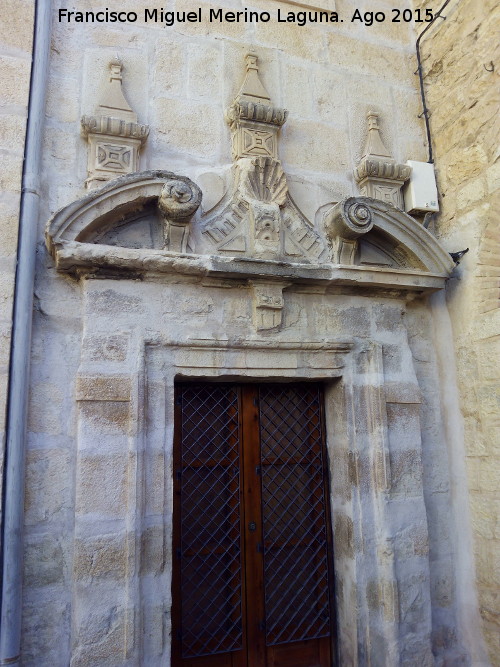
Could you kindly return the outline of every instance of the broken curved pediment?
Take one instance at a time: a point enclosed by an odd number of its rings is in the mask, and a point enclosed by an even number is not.
[[[106,270],[119,271],[121,275],[170,273],[238,279],[284,280],[299,283],[365,285],[422,291],[441,288],[453,265],[451,258],[434,237],[413,218],[389,204],[366,197],[350,197],[334,206],[324,216],[324,229],[315,229],[286,194],[280,193],[277,199],[269,189],[264,200],[247,197],[240,187],[228,203],[221,204],[224,211],[239,204],[242,214],[238,228],[242,238],[252,240],[253,245],[244,249],[218,248],[208,236],[207,232],[217,215],[204,218],[198,212],[202,192],[190,179],[167,171],[150,171],[119,178],[63,208],[48,223],[46,235],[47,246],[59,270],[75,274],[101,273]],[[232,235],[234,244],[239,237]]]

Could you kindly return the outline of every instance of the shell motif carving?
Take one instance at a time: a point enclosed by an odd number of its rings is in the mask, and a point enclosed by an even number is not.
[[[262,202],[275,203],[281,206],[284,204],[288,191],[286,177],[279,161],[264,157],[258,157],[251,160],[252,168],[248,173],[247,180],[247,189],[249,196]]]
[[[161,191],[158,201],[158,207],[163,215],[170,220],[179,220],[186,219],[192,216],[198,208],[201,202],[202,194],[200,188],[194,183],[188,179],[181,179],[179,178],[166,181]]]

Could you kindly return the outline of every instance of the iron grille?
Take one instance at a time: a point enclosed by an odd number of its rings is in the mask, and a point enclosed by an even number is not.
[[[240,498],[238,390],[235,386],[220,384],[187,384],[179,386],[181,405],[181,468],[180,472],[181,536],[181,644],[183,657],[194,657],[242,649],[241,566],[240,535]]]
[[[268,646],[309,639],[314,639],[330,635],[330,612],[323,456],[320,388],[316,385],[261,385],[259,391],[262,503],[264,550],[264,574],[266,629],[266,642]]]

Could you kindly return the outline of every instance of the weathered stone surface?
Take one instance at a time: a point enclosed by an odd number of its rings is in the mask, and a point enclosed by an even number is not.
[[[148,237],[149,251],[143,253],[140,234],[135,248],[100,245],[93,224],[110,222],[105,202],[81,201],[92,213],[81,230],[89,246],[83,259],[70,249],[63,268],[78,277],[91,266],[89,281],[56,274],[52,260],[40,247],[36,292],[26,509],[27,547],[23,662],[39,667],[169,665],[170,622],[173,413],[173,387],[175,378],[283,381],[320,380],[326,383],[327,440],[332,476],[332,503],[342,665],[432,665],[431,630],[437,665],[461,664],[456,579],[463,573],[451,537],[457,533],[450,491],[462,491],[450,474],[441,409],[449,397],[442,397],[431,317],[421,292],[442,286],[449,257],[434,258],[441,277],[424,280],[420,247],[398,255],[401,265],[345,270],[303,267],[265,257],[286,234],[275,213],[282,208],[283,174],[270,189],[269,163],[262,165],[262,179],[245,167],[245,192],[252,200],[253,250],[262,255],[257,263],[231,257],[208,261],[178,256],[204,247],[199,233],[171,254]],[[410,27],[404,24],[286,26],[236,23],[146,25],[141,15],[137,24],[119,26],[54,23],[40,200],[42,220],[81,196],[87,152],[75,122],[98,101],[98,74],[118,50],[124,62],[124,88],[134,110],[152,128],[143,163],[184,175],[230,174],[230,135],[221,113],[239,92],[244,54],[252,49],[258,53],[263,83],[276,107],[290,110],[275,157],[297,181],[314,235],[320,235],[324,208],[356,193],[351,172],[361,156],[365,115],[371,108],[380,113],[384,141],[395,160],[426,159]],[[495,476],[487,467],[495,425],[495,352],[486,343],[474,361],[484,387],[472,390],[463,405],[471,448],[471,490],[494,500]],[[469,133],[459,121],[439,132],[439,142],[452,141],[454,131],[469,135],[460,143],[472,170],[467,178],[457,157],[444,155],[439,177],[465,184],[460,225],[447,250],[464,241],[475,215],[487,216],[477,196],[496,183],[490,147],[469,140],[481,128],[472,123]],[[3,182],[18,198],[23,151],[18,139],[22,116],[10,107],[6,113]],[[483,264],[481,307],[491,314],[496,292],[495,221],[475,252]],[[498,575],[493,549],[476,554],[482,577],[484,626],[492,638],[497,622],[492,584]],[[249,281],[266,283],[269,310],[280,310],[281,325],[256,329],[251,321],[253,304]],[[17,206],[5,218],[5,267],[10,277],[2,291],[7,312],[11,302]],[[152,192],[146,189],[133,191],[140,204],[127,210],[130,182],[123,182],[112,224],[143,215]],[[499,539],[489,503],[473,505],[478,535],[485,540]],[[206,211],[194,214],[194,228],[230,191],[209,176]],[[8,76],[6,95],[25,111],[27,66],[21,66],[18,91]],[[8,367],[9,326],[3,327],[2,383]],[[259,7],[273,12],[285,3],[255,0]],[[141,12],[145,3],[124,0],[122,9]],[[407,235],[422,239],[428,233],[417,222]],[[387,245],[391,230],[385,227],[373,241]],[[481,323],[481,335],[495,335],[494,323]],[[22,48],[14,33],[7,41],[9,50]],[[90,0],[82,0],[77,9],[96,11]],[[391,12],[387,1],[377,0],[373,8]],[[459,336],[470,324],[454,319]],[[338,0],[336,9],[347,14],[352,8]],[[195,10],[201,5],[190,0],[180,9]],[[441,229],[452,226],[449,209]],[[470,365],[460,380],[476,374]],[[460,82],[454,82],[459,95],[466,95]],[[425,86],[437,80],[437,67]],[[406,304],[409,289],[417,301]],[[119,233],[105,237],[117,244]]]

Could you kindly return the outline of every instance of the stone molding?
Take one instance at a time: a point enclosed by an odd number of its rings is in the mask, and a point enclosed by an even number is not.
[[[117,57],[110,62],[110,76],[101,102],[95,115],[84,115],[81,119],[81,126],[82,136],[87,139],[89,145],[88,154],[88,173],[86,183],[87,188],[93,188],[120,175],[132,173],[138,171],[139,153],[149,134],[149,126],[137,123],[137,115],[130,107],[122,91],[122,61]]]
[[[270,201],[264,202],[240,196],[222,209],[232,213],[236,221],[229,238],[237,241],[237,216],[252,213],[257,238],[256,242],[276,244],[276,235],[285,236],[282,247],[287,243],[297,254],[268,259],[265,249],[246,256],[228,248],[223,252],[217,252],[212,243],[202,243],[208,229],[221,229],[222,244],[224,226],[208,226],[195,217],[200,198],[199,188],[187,178],[165,171],[152,171],[122,177],[60,210],[47,224],[46,243],[59,271],[80,274],[90,274],[107,269],[129,274],[168,273],[188,275],[202,279],[208,276],[229,279],[262,279],[319,284],[355,284],[423,291],[439,289],[454,265],[449,255],[429,232],[410,216],[389,204],[374,199],[359,197],[349,198],[334,207],[324,215],[325,237],[311,229],[295,210],[287,195],[284,207],[278,206],[283,194],[270,194]],[[151,206],[158,211],[158,203],[166,240],[165,246],[153,249],[110,246],[95,241],[96,234]],[[398,262],[394,267],[365,266],[354,263],[356,250],[355,243],[375,231],[382,235]],[[195,229],[201,232],[200,253],[186,252],[188,231],[191,235]],[[305,246],[325,248],[317,260],[306,254]],[[252,172],[246,163],[247,174]]]
[[[279,340],[259,337],[240,340],[201,338],[175,340],[161,334],[143,331],[136,343],[141,361],[137,371],[140,388],[133,394],[129,421],[139,420],[148,405],[154,405],[159,420],[153,429],[139,430],[131,437],[123,459],[131,489],[139,488],[153,466],[156,484],[149,494],[139,494],[123,507],[119,518],[128,528],[128,557],[135,559],[120,582],[120,593],[127,591],[124,613],[136,606],[140,611],[129,618],[131,643],[124,648],[124,654],[146,661],[149,655],[168,655],[169,626],[158,625],[137,603],[144,585],[154,580],[154,587],[148,590],[148,603],[153,610],[169,610],[164,592],[171,584],[169,561],[171,502],[170,483],[173,437],[173,401],[174,381],[179,378],[254,380],[325,380],[326,437],[330,464],[335,565],[338,589],[339,650],[342,664],[360,664],[383,653],[389,664],[400,664],[401,643],[414,636],[405,619],[405,600],[410,594],[419,613],[418,628],[430,626],[429,581],[428,558],[419,554],[401,555],[401,547],[393,537],[399,534],[397,519],[402,502],[390,502],[395,489],[389,464],[391,443],[387,419],[382,344],[357,339]],[[84,457],[91,438],[95,438],[95,412],[80,411],[78,455],[83,464],[76,474],[82,476],[87,468]],[[422,492],[405,500],[413,526],[427,525]],[[75,536],[84,533],[90,540],[95,522],[88,522],[84,497],[80,496],[82,505],[76,515]],[[77,630],[83,626],[78,587],[75,592],[74,619]],[[422,656],[431,660],[430,637],[420,634]],[[420,424],[411,421],[411,441],[420,442]],[[95,594],[107,583],[97,579],[92,583]],[[421,578],[409,577],[417,562]],[[103,378],[109,378],[111,367],[102,367]],[[116,604],[114,594],[108,592],[108,605]],[[168,566],[152,570],[158,560]],[[411,381],[408,390],[417,391]],[[88,376],[83,366],[79,374]]]
[[[367,116],[368,120],[368,135],[365,150],[360,162],[354,171],[355,179],[359,186],[361,195],[378,199],[390,203],[403,210],[404,206],[402,187],[406,181],[410,178],[411,170],[409,166],[397,163],[386,148],[381,140],[377,113],[370,111]]]

